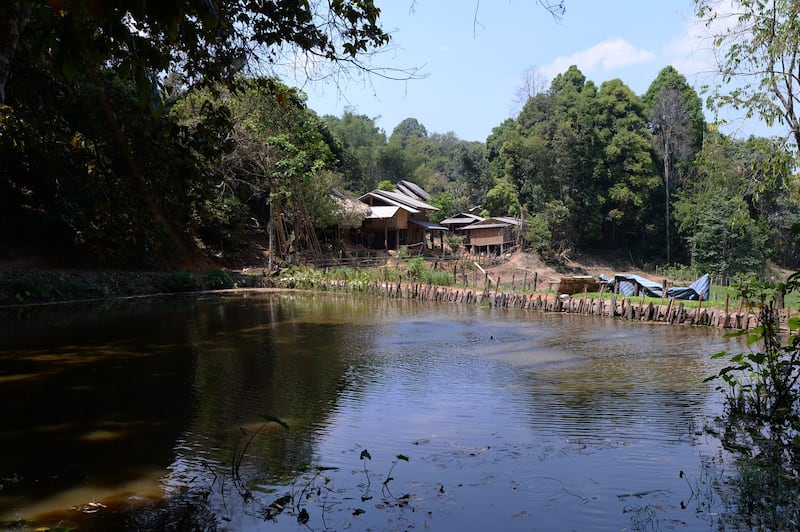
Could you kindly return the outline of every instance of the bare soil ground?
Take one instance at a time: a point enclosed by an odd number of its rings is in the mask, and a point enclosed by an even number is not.
[[[645,272],[627,260],[607,255],[588,255],[562,256],[560,264],[552,265],[545,264],[536,254],[521,252],[514,252],[502,263],[486,269],[490,276],[501,278],[502,282],[509,282],[514,275],[518,279],[527,274],[529,279],[536,273],[541,283],[558,283],[562,277],[581,275],[590,275],[596,278],[600,273],[610,277],[617,273],[631,273],[646,277],[653,278],[653,274]]]

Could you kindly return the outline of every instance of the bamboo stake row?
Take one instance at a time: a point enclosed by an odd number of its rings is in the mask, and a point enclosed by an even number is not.
[[[548,294],[499,292],[499,283],[486,282],[484,289],[460,287],[446,287],[404,282],[384,282],[356,283],[345,280],[321,280],[310,284],[314,286],[286,286],[290,288],[307,288],[362,293],[383,297],[433,302],[442,302],[483,305],[492,308],[515,308],[527,310],[612,317],[635,321],[708,326],[724,329],[753,329],[758,323],[755,315],[743,310],[741,303],[735,312],[729,312],[728,300],[723,308],[710,308],[699,305],[695,308],[687,308],[683,302],[671,298],[666,303],[655,304],[651,302],[645,304],[644,298],[628,297],[619,298],[613,293],[609,299],[589,298],[586,293],[571,296]],[[788,310],[780,310],[780,326],[785,329],[790,315]]]

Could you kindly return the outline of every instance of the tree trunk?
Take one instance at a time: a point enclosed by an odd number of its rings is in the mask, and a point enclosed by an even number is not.
[[[28,16],[28,8],[23,5],[23,0],[4,0],[0,5],[0,104],[5,104],[5,89],[10,73],[13,55],[16,50],[21,35],[27,22]]]
[[[665,215],[666,251],[666,262],[668,265],[671,261],[670,232],[670,154],[670,139],[667,131],[664,135],[664,152],[663,156],[664,162],[665,201]]]

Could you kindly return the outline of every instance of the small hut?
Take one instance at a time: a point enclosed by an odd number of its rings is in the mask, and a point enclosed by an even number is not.
[[[462,227],[462,231],[468,235],[468,248],[473,252],[483,252],[501,254],[516,244],[518,235],[522,227],[521,220],[509,217],[493,217]]]

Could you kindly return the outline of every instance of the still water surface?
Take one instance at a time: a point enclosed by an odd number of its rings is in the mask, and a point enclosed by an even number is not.
[[[709,491],[697,489],[707,480],[703,464],[717,456],[720,444],[703,429],[720,407],[720,396],[703,379],[717,370],[708,354],[744,348],[715,330],[622,322],[611,319],[319,294],[273,293],[134,300],[0,310],[0,527],[77,526],[79,530],[138,529],[320,530],[325,529],[542,530],[713,529],[715,503]],[[265,414],[286,423],[265,422]]]

